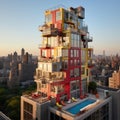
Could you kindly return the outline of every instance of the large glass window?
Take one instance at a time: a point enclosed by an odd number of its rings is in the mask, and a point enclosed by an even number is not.
[[[71,51],[71,57],[75,56],[74,55],[74,51],[72,49]]]
[[[32,117],[33,111],[33,106],[30,104],[24,101],[24,120],[33,120],[33,115]]]
[[[75,68],[74,71],[74,76],[76,77],[80,76],[80,73],[79,68]]]
[[[77,81],[76,88],[79,89],[80,85],[80,83],[78,79]]]
[[[81,70],[81,74],[84,75],[85,75],[85,67],[82,67]]]
[[[56,13],[56,21],[61,20],[61,13],[62,12],[58,11]]]
[[[58,57],[62,56],[62,50],[60,49],[58,49]]]
[[[50,48],[51,44],[51,40],[49,36],[47,42],[48,40],[48,45]]]
[[[42,50],[42,57],[45,57],[45,50]]]
[[[70,77],[74,77],[74,71],[72,70],[70,70]]]
[[[67,22],[68,19],[68,15],[69,16],[67,11],[65,11],[64,14],[64,18]]]
[[[63,49],[62,52],[62,56],[67,57],[68,55],[68,50],[67,49]]]
[[[70,66],[73,66],[73,60],[70,60]]]
[[[81,54],[82,62],[81,60],[83,66],[84,64],[85,66],[86,58],[86,51],[84,50],[82,50]]]
[[[76,90],[76,81],[72,81],[71,84],[71,91]]]
[[[46,22],[47,24],[47,22],[51,22],[52,20],[52,14],[49,14],[45,16]]]
[[[77,57],[76,52],[76,50],[74,50],[74,57]]]
[[[79,50],[76,50],[77,53],[76,54],[77,56],[75,57],[79,57]]]
[[[67,69],[68,67],[68,60],[64,60],[62,63],[62,67],[63,69]]]

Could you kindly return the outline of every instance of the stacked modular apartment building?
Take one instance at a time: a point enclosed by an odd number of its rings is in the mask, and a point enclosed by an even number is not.
[[[83,98],[88,91],[87,89],[87,85],[91,79],[90,71],[92,67],[92,59],[93,49],[88,46],[88,43],[93,41],[89,34],[87,25],[84,24],[85,13],[85,9],[82,7],[72,8],[66,9],[62,7],[58,7],[60,8],[56,8],[50,9],[45,11],[45,21],[44,25],[40,26],[39,25],[39,29],[42,33],[42,40],[40,46],[39,45],[40,55],[38,61],[38,66],[36,70],[35,81],[37,85],[37,91],[29,95],[23,95],[21,98],[21,120],[60,120],[58,119],[67,120],[67,119],[71,120],[80,119],[73,116],[71,117],[68,113],[62,112],[55,108],[59,108],[61,101],[65,102],[71,100],[71,98]],[[110,99],[103,104],[109,106]],[[96,109],[104,107],[102,105]],[[108,111],[106,107],[106,110],[109,114],[109,109]],[[96,111],[94,109],[93,113]],[[57,105],[56,107],[56,103],[58,103]]]
[[[88,42],[91,42],[92,40],[89,36],[88,28],[84,25],[83,21],[85,12],[85,10],[82,6],[77,8],[71,8],[67,10],[63,8],[59,8],[54,10],[46,10],[45,13],[45,24],[39,28],[42,33],[42,42],[40,46],[40,55],[38,64],[38,68],[36,70],[36,74],[35,81],[37,84],[37,92],[39,92],[45,96],[49,98],[49,97],[53,97],[56,98],[56,101],[60,101],[62,99],[69,99],[73,96],[75,97],[79,97],[86,93],[88,91],[87,90],[86,86],[89,79],[89,74],[91,62],[92,53],[93,49],[88,47]]]

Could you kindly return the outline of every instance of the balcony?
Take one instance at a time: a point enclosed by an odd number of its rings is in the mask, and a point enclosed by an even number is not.
[[[52,24],[49,26],[46,24],[42,25],[44,26],[39,26],[39,29],[42,33],[43,37],[49,36],[52,35],[57,35],[58,33],[58,29],[54,27],[54,24]]]
[[[39,62],[50,63],[62,62],[62,57],[55,58],[51,57],[51,58],[42,57],[38,59]]]
[[[93,37],[92,37],[88,35],[89,36],[85,36],[82,38],[86,41],[91,42],[93,41]]]
[[[58,34],[58,29],[56,28],[46,28],[45,31],[44,29],[42,33],[43,37],[53,35],[54,36]]]
[[[53,73],[50,73],[49,76],[44,76],[38,77],[40,78],[35,81],[39,82],[43,83],[41,84],[53,83],[57,82],[62,81],[64,80],[65,76],[63,72],[60,72],[60,74],[57,72]]]
[[[52,47],[48,44],[39,44],[39,48],[41,49],[42,48],[48,48]]]

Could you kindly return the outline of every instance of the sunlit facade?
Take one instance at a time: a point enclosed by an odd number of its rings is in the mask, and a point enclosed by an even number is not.
[[[69,99],[74,96],[75,97],[79,97],[83,95],[87,92],[87,83],[89,80],[89,72],[92,65],[92,59],[93,49],[88,47],[88,42],[89,42],[93,41],[91,37],[89,37],[88,27],[85,25],[83,20],[85,16],[85,10],[83,7],[73,8],[72,7],[68,9],[60,8],[59,8],[52,10],[46,10],[45,13],[45,23],[44,25],[39,27],[39,29],[42,33],[42,42],[40,45],[40,54],[38,63],[38,67],[36,70],[35,82],[37,83],[37,92],[43,94],[47,97],[55,97],[58,102],[62,99]]]
[[[88,91],[87,86],[92,77],[90,73],[90,71],[92,67],[92,62],[93,48],[89,47],[88,43],[93,41],[92,40],[92,36],[91,38],[88,31],[88,27],[84,22],[85,14],[85,10],[82,6],[75,8],[70,7],[69,9],[66,9],[62,7],[50,9],[45,11],[45,21],[44,25],[40,26],[39,25],[39,29],[42,33],[42,41],[40,45],[39,46],[40,54],[38,58],[38,66],[36,70],[35,81],[37,85],[37,89],[36,92],[29,95],[23,95],[21,98],[21,120],[47,120],[51,120],[52,119],[50,113],[50,106],[55,106],[59,107],[62,102],[60,101],[64,101],[64,102],[72,100],[74,101],[77,99],[81,99],[85,98]],[[64,120],[66,118],[60,118]],[[72,117],[71,120],[73,119]]]

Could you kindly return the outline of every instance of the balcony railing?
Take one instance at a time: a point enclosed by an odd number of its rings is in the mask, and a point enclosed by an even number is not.
[[[87,42],[92,42],[93,38],[94,37],[88,36],[84,36],[84,40],[89,41]]]
[[[42,48],[47,48],[52,47],[48,44],[39,44],[39,46],[37,47]]]
[[[52,28],[48,27],[50,28],[45,28],[42,33],[43,36],[53,35],[57,35],[58,33],[58,29],[56,28]]]

